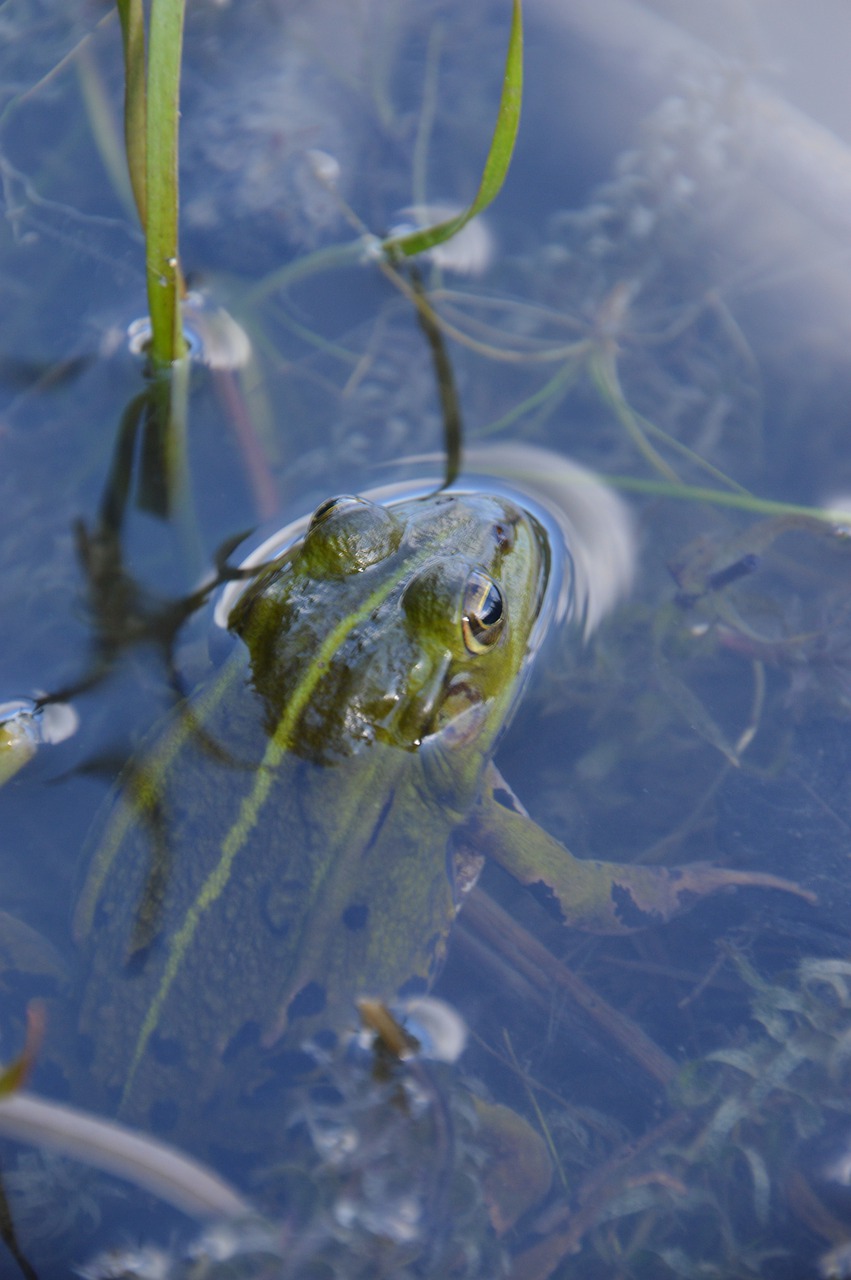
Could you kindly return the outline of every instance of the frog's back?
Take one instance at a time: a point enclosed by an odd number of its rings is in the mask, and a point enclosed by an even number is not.
[[[124,773],[108,808],[75,919],[85,942],[86,976],[79,1028],[91,1040],[90,1076],[98,1085],[97,1102],[160,1128],[184,1089],[196,1100],[211,1098],[244,1051],[254,1060],[293,1050],[321,1023],[329,1028],[354,1021],[354,997],[366,993],[387,999],[408,980],[428,985],[455,908],[446,852],[451,826],[438,804],[425,814],[419,758],[378,742],[361,752],[321,763],[286,750],[272,763],[265,705],[250,685],[245,661],[237,655],[215,685],[181,708],[162,735]],[[432,862],[425,892],[420,891],[424,858]],[[247,1072],[243,1085],[249,1091],[257,1081]]]
[[[201,1105],[222,1092],[246,1093],[278,1070],[272,1059],[297,1047],[316,1030],[351,1025],[358,995],[390,998],[401,988],[426,987],[434,976],[455,911],[452,832],[470,814],[494,743],[513,705],[541,601],[547,563],[535,523],[508,500],[460,494],[415,499],[388,510],[358,499],[341,499],[318,508],[304,538],[245,592],[227,614],[237,648],[220,673],[182,707],[125,772],[104,822],[77,913],[77,934],[86,939],[87,968],[79,1025],[91,1042],[91,1076],[127,1119],[157,1123],[182,1095]]]

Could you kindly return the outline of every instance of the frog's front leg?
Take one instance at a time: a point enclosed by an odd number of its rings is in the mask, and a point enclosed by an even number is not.
[[[479,852],[493,858],[522,883],[543,889],[551,896],[565,924],[598,933],[624,933],[666,922],[693,905],[698,899],[733,885],[780,889],[815,903],[817,897],[793,882],[770,874],[727,869],[700,862],[674,867],[627,865],[575,857],[559,842],[533,822],[497,769],[491,765],[485,776],[483,792],[469,829],[464,832],[461,839],[473,843]]]

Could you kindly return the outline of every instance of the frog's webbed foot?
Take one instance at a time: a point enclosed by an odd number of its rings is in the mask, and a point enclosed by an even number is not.
[[[783,890],[814,904],[817,897],[794,882],[771,874],[728,869],[701,862],[677,867],[627,865],[574,857],[565,847],[533,822],[495,767],[489,768],[470,835],[477,849],[496,860],[522,883],[541,889],[551,897],[565,923],[590,932],[625,933],[666,922],[707,895],[734,885]]]

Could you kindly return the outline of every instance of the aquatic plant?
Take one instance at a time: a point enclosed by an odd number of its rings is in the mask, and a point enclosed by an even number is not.
[[[423,253],[442,245],[455,236],[496,198],[503,185],[511,160],[518,130],[522,97],[523,59],[522,17],[520,0],[512,0],[512,19],[501,95],[496,124],[477,192],[469,206],[458,214],[406,235],[389,237],[382,242],[382,248],[391,260]]]
[[[148,30],[148,48],[146,60],[143,0],[116,0],[122,29],[125,70],[125,140],[132,191],[146,240],[146,264],[151,327],[150,357],[155,365],[168,366],[187,353],[181,320],[180,305],[185,292],[178,251],[179,183],[178,172],[179,87],[185,0],[152,0]],[[383,239],[379,246],[390,261],[398,261],[430,251],[452,239],[495,199],[505,180],[517,135],[522,97],[523,42],[521,0],[512,0],[512,17],[503,83],[497,119],[476,195],[467,208],[432,225]]]
[[[302,1090],[280,1123],[286,1160],[262,1172],[256,1190],[257,1201],[266,1208],[266,1217],[217,1221],[181,1243],[114,1248],[91,1259],[79,1273],[93,1280],[146,1280],[152,1273],[166,1280],[228,1280],[273,1275],[283,1280],[312,1276],[345,1276],[350,1280],[370,1280],[379,1275],[401,1280],[496,1280],[506,1272],[506,1254],[494,1230],[484,1188],[483,1169],[490,1155],[472,1097],[454,1081],[451,1068],[414,1062],[388,1061],[377,1075],[370,1054],[353,1054],[328,1065],[321,1081]]]
[[[545,1110],[575,1188],[571,1199],[544,1212],[534,1227],[537,1237],[516,1256],[511,1274],[517,1280],[545,1280],[552,1275],[577,1280],[615,1275],[626,1280],[669,1277],[679,1280],[753,1280],[767,1274],[794,1274],[766,1270],[767,1266],[809,1258],[808,1274],[814,1272],[822,1253],[821,1275],[845,1278],[851,1222],[836,1206],[837,1189],[851,1185],[849,1073],[851,1069],[851,962],[838,959],[804,959],[786,980],[763,978],[741,949],[728,946],[725,955],[750,994],[753,1026],[739,1030],[730,1043],[682,1067],[670,1091],[671,1114],[637,1139],[608,1134],[608,1152],[583,1168],[581,1127],[564,1128],[550,1102]],[[602,1135],[600,1124],[589,1115],[585,1120],[586,1142],[590,1123]]]
[[[184,0],[152,0],[148,30],[148,49],[146,61],[143,0],[116,0],[122,29],[125,70],[125,138],[131,183],[146,242],[146,273],[151,326],[150,357],[155,366],[166,367],[187,354],[180,305],[184,289],[178,252],[178,223],[179,207],[178,162],[179,94],[184,8]]]

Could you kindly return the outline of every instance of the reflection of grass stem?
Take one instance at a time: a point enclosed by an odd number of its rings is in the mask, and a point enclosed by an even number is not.
[[[121,140],[115,125],[115,115],[89,42],[79,45],[76,63],[79,83],[87,115],[98,152],[111,183],[128,212],[132,215],[134,201],[138,206],[138,200],[128,179],[128,172]]]
[[[11,96],[0,112],[0,129],[6,126],[23,105],[37,96],[60,77],[62,73],[79,55],[93,39],[93,35],[113,19],[113,11],[110,10],[84,35],[42,76],[19,93]]]
[[[133,195],[146,242],[146,275],[151,337],[148,353],[153,369],[151,408],[162,443],[161,462],[164,498],[162,515],[176,513],[186,562],[191,566],[200,565],[200,550],[189,482],[187,456],[189,366],[180,305],[185,292],[178,254],[179,190],[178,178],[179,93],[184,12],[184,0],[150,0],[147,61],[145,47],[145,17],[143,0],[117,0],[125,69],[124,131],[127,163]]]
[[[188,459],[188,404],[191,366],[188,358],[173,361],[168,370],[159,375],[162,382],[166,428],[165,433],[165,464],[170,508],[174,515],[185,564],[191,573],[199,573],[204,561],[192,495]]]

